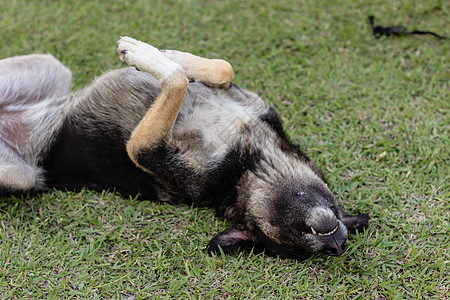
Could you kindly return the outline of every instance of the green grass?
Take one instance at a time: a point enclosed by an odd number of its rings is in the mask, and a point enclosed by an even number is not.
[[[210,238],[227,227],[228,223],[215,217],[212,210],[125,199],[110,193],[48,191],[44,194],[18,198],[4,197],[0,199],[0,297],[6,299],[117,299],[178,298],[236,299],[241,298],[274,299],[450,299],[450,204],[449,169],[450,153],[449,120],[450,42],[427,36],[373,39],[366,18],[372,14],[384,25],[401,23],[409,27],[434,31],[450,37],[449,2],[436,0],[410,1],[255,1],[114,1],[30,1],[0,0],[0,58],[31,53],[51,53],[74,71],[74,89],[80,88],[105,71],[123,66],[116,54],[116,41],[120,35],[128,35],[148,42],[160,48],[180,49],[204,56],[225,58],[234,66],[237,84],[258,93],[278,110],[292,139],[303,146],[323,170],[340,203],[348,211],[370,213],[370,229],[350,238],[348,251],[342,257],[332,258],[318,255],[304,262],[239,252],[228,255],[207,256],[203,250]]]

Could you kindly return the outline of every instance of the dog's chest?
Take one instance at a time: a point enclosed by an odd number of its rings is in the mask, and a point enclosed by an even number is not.
[[[259,116],[265,113],[267,108],[260,98],[250,99],[246,96],[253,96],[253,94],[237,94],[234,90],[226,91],[209,89],[200,84],[191,84],[179,113],[173,132],[174,141],[184,160],[187,164],[198,172],[199,171],[210,169],[215,165],[220,164],[224,157],[231,151],[233,147],[238,147],[242,139],[242,132],[244,128],[248,128],[248,125],[258,121]]]
[[[232,197],[237,183],[245,171],[254,164],[250,148],[258,147],[258,140],[266,140],[260,135],[267,132],[268,126],[261,120],[261,116],[267,114],[269,108],[261,98],[254,94],[241,89],[234,85],[228,90],[211,89],[201,84],[190,84],[173,129],[172,149],[171,164],[169,174],[159,191],[159,197],[163,200],[189,202],[198,205],[208,205],[221,199]]]

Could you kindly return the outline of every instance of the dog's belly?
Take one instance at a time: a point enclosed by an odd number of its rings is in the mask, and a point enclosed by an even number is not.
[[[153,180],[153,176],[144,172],[133,164],[126,153],[126,142],[134,129],[159,93],[159,87],[154,78],[150,75],[130,69],[126,69],[109,73],[100,78],[90,87],[78,94],[80,103],[68,119],[56,143],[46,157],[44,164],[47,174],[47,185],[59,188],[78,188],[84,186],[97,189],[109,188],[115,189],[125,195],[135,195],[139,193],[146,197],[156,196],[164,201],[193,203],[197,205],[211,205],[211,201],[220,200],[233,188],[246,167],[241,150],[245,136],[242,132],[250,132],[262,121],[258,119],[270,109],[258,96],[233,85],[227,90],[209,88],[199,83],[190,84],[173,130],[173,144],[169,146],[176,153],[176,157],[167,159],[175,164],[155,171],[158,184]]]

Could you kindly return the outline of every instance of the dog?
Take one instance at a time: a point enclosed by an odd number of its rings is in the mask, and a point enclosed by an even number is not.
[[[121,37],[118,43],[118,55],[129,67],[104,74],[82,90],[71,94],[71,72],[51,55],[35,54],[4,59],[0,61],[0,188],[2,194],[41,191],[48,187],[66,190],[77,190],[84,187],[94,190],[111,189],[123,195],[168,202],[213,207],[218,216],[230,219],[232,226],[212,238],[207,247],[208,252],[227,252],[238,248],[262,251],[269,255],[303,260],[318,252],[337,257],[346,250],[348,234],[365,229],[368,225],[368,214],[349,215],[339,206],[322,173],[312,160],[287,138],[279,117],[259,96],[232,83],[234,76],[233,67],[224,60],[203,58],[184,52],[172,50],[161,50],[129,37]]]

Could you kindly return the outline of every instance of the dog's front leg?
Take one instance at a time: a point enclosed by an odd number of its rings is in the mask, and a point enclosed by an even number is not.
[[[174,50],[161,50],[165,56],[183,67],[188,78],[201,82],[208,86],[222,88],[226,89],[230,87],[231,82],[234,77],[234,72],[231,64],[224,60],[220,59],[207,59],[185,52]]]
[[[118,42],[118,51],[121,59],[131,66],[134,66],[141,71],[148,72],[157,78],[160,82],[162,88],[161,92],[154,103],[139,124],[134,130],[127,144],[127,151],[129,156],[136,165],[147,172],[154,173],[153,168],[141,160],[146,157],[151,153],[156,152],[160,149],[166,149],[172,140],[172,132],[178,113],[186,92],[188,84],[187,76],[183,68],[178,64],[165,57],[159,50],[154,47],[140,41],[127,37],[122,37]]]

